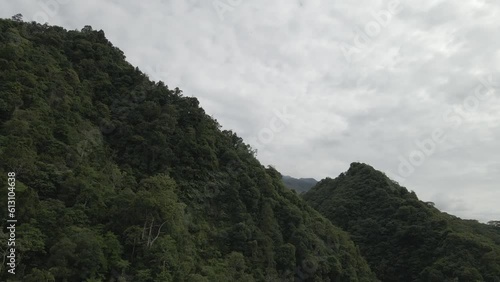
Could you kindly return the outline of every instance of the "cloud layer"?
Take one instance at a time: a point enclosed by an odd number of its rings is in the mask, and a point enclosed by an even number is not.
[[[235,130],[258,151],[258,158],[265,164],[272,164],[285,174],[301,177],[335,177],[354,161],[366,162],[383,171],[428,201],[435,201],[438,207],[462,217],[483,220],[500,219],[499,191],[500,175],[499,146],[500,128],[500,51],[499,22],[500,3],[490,0],[477,0],[468,2],[427,0],[412,4],[395,0],[377,1],[310,1],[172,0],[130,1],[22,0],[16,1],[0,0],[3,18],[22,12],[26,21],[44,21],[70,29],[80,29],[85,25],[104,30],[111,41],[124,51],[131,63],[138,66],[156,80],[163,80],[171,87],[179,86],[185,94],[198,97],[204,108],[226,128]],[[438,132],[440,142],[432,137]]]

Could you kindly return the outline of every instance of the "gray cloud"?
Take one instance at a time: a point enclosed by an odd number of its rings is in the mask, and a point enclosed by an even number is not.
[[[500,11],[500,3],[489,0],[478,0],[465,3],[448,0],[432,0],[401,2],[401,10],[355,54],[356,61],[348,62],[339,46],[343,44],[355,45],[355,37],[375,20],[374,15],[385,11],[392,0],[364,1],[242,1],[224,13],[222,19],[211,1],[185,0],[120,1],[30,0],[11,1],[0,0],[2,18],[22,13],[28,21],[45,14],[49,23],[63,26],[68,29],[80,29],[86,24],[104,30],[111,41],[125,52],[129,61],[144,70],[155,80],[162,79],[171,87],[179,86],[185,94],[198,97],[208,114],[213,115],[225,128],[234,130],[258,150],[258,158],[265,164],[272,164],[285,174],[301,177],[335,177],[353,161],[367,162],[391,176],[398,176],[399,156],[407,158],[417,147],[416,143],[431,137],[434,130],[441,129],[446,137],[414,172],[401,183],[418,194],[425,200],[434,201],[446,211],[463,217],[484,220],[500,219],[500,208],[495,199],[500,199],[500,163],[498,159],[500,131],[500,100],[497,93],[482,101],[471,111],[464,111],[464,101],[473,94],[480,78],[491,74],[495,82],[500,84],[500,39],[496,34],[500,24],[495,15]],[[259,141],[259,132],[266,128],[284,105],[291,118],[269,143]],[[44,8],[46,2],[57,3],[56,11]],[[449,110],[453,119],[443,117]]]

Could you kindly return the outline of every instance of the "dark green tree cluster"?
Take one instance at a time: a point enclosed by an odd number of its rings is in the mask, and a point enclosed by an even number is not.
[[[143,73],[126,61],[124,54],[107,40],[103,31],[97,31],[88,26],[79,31],[68,31],[60,27],[23,22],[18,18],[0,21],[0,182],[6,185],[8,172],[16,172],[17,221],[17,264],[15,277],[6,273],[4,263],[0,267],[0,280],[43,281],[368,281],[377,281],[356,247],[347,235],[310,207],[292,191],[284,187],[279,173],[271,167],[265,168],[256,159],[253,150],[231,131],[222,131],[218,123],[204,112],[195,98],[184,96],[178,88],[172,90],[162,82],[153,82]],[[0,216],[6,217],[6,200],[0,200]],[[3,255],[6,250],[3,243],[0,249]]]
[[[495,282],[500,281],[500,229],[491,225],[481,224],[476,221],[460,219],[437,210],[433,204],[420,201],[415,194],[391,180],[382,173],[365,164],[353,163],[348,171],[333,179],[328,178],[321,181],[307,193],[303,194],[303,198],[312,206],[338,226],[348,231],[377,276],[381,281],[486,281]]]

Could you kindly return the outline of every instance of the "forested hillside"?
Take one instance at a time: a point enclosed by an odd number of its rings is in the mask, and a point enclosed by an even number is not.
[[[365,164],[353,163],[348,171],[333,179],[324,179],[302,196],[307,202],[334,223],[350,233],[351,237],[360,248],[362,254],[368,261],[372,269],[381,281],[488,281],[495,282],[500,281],[500,228],[483,224],[470,220],[463,220],[439,211],[432,204],[420,201],[415,194],[391,180],[382,173]]]
[[[162,82],[153,82],[137,68],[127,62],[123,53],[106,39],[104,33],[87,26],[80,31],[68,31],[60,27],[21,22],[17,20],[0,20],[0,182],[5,188],[8,172],[15,172],[17,205],[16,244],[17,263],[14,276],[7,273],[5,262],[0,266],[1,282],[9,279],[28,282],[53,281],[277,281],[377,281],[351,239],[283,185],[280,174],[273,168],[265,168],[257,161],[251,148],[233,132],[225,130],[200,107],[197,98],[185,97],[179,88],[171,89]],[[0,208],[2,218],[6,218],[7,202],[2,193]],[[2,228],[1,241],[6,243],[8,234]],[[5,258],[7,245],[2,242],[1,251]]]

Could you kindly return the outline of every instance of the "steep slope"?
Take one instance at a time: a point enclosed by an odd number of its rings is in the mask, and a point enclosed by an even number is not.
[[[335,179],[324,179],[302,196],[308,203],[338,226],[349,232],[379,279],[385,281],[500,281],[500,229],[473,221],[466,221],[441,212],[428,203],[421,202],[414,193],[392,181],[382,173],[365,164],[353,163],[348,171]]]
[[[289,176],[284,175],[282,178],[284,184],[287,188],[292,189],[300,193],[308,191],[310,188],[317,184],[316,180],[312,178],[301,178],[299,179]]]
[[[126,62],[125,56],[106,39],[103,32],[87,26],[80,31],[67,31],[60,27],[0,19],[0,182],[6,185],[8,172],[15,172],[17,208],[16,213],[16,275],[6,274],[6,264],[0,266],[0,280],[45,281],[294,281],[375,281],[374,275],[347,234],[334,226],[294,193],[283,186],[280,173],[271,168],[265,168],[257,161],[251,148],[231,131],[225,131],[199,107],[197,99],[183,96],[178,88],[171,90],[161,82],[151,82],[146,75]],[[1,216],[6,219],[7,201],[0,201]],[[1,230],[2,241],[6,242],[8,235]],[[0,251],[5,255],[8,251],[3,243]]]

